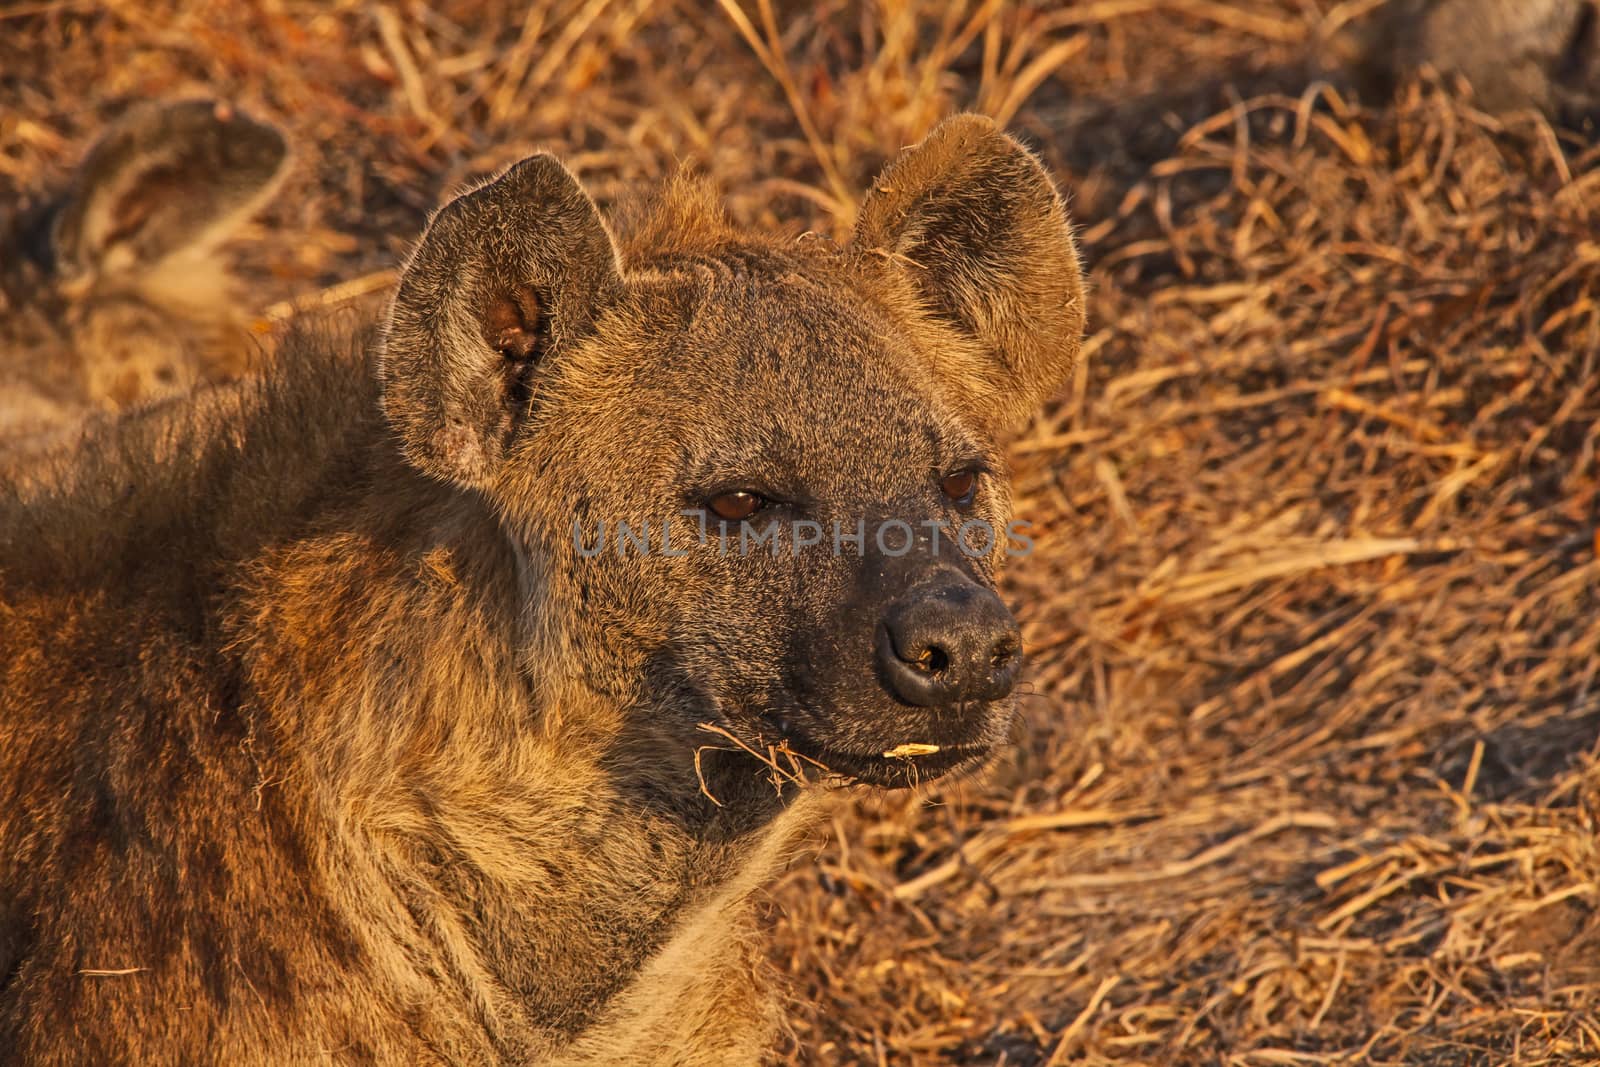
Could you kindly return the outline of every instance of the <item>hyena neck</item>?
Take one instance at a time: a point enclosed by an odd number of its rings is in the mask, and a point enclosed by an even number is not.
[[[427,952],[442,971],[490,973],[507,996],[491,1013],[511,1033],[533,1034],[531,1047],[560,1045],[616,1007],[635,978],[683,935],[688,924],[735,947],[749,942],[740,929],[753,921],[751,901],[796,848],[809,820],[763,783],[720,807],[701,793],[687,745],[677,770],[665,765],[635,712],[525,662],[523,594],[517,553],[487,506],[472,495],[420,479],[405,479],[404,501],[394,498],[395,478],[383,478],[387,495],[342,504],[320,533],[273,551],[256,564],[238,616],[249,629],[246,688],[269,713],[276,748],[288,764],[271,776],[316,783],[320,818],[339,828],[340,867],[371,873],[346,887],[351,912],[369,911],[367,897],[403,901],[385,937],[408,952]],[[728,961],[703,960],[708,975]]]

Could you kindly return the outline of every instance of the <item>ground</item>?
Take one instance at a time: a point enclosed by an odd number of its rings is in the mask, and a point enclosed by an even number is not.
[[[1084,0],[1069,4],[881,0],[879,4],[576,0],[556,4],[21,1],[0,10],[0,197],[65,173],[92,132],[132,99],[215,91],[289,127],[300,153],[289,187],[237,247],[263,322],[382,287],[430,209],[447,193],[540,146],[558,148],[604,201],[691,158],[721,183],[738,218],[845,238],[862,187],[886,157],[954,108],[981,109],[1006,121],[1052,162],[1072,199],[1094,288],[1087,358],[1076,380],[1015,443],[1020,516],[1034,523],[1037,551],[1012,565],[1006,591],[1023,620],[1031,665],[1016,753],[981,781],[875,798],[839,797],[827,844],[798,862],[773,896],[774,952],[794,1004],[785,1061],[808,1064],[1600,1064],[1600,616],[1596,447],[1600,442],[1600,245],[1593,239],[1600,150],[1529,115],[1489,117],[1447,79],[1412,81],[1396,100],[1363,100],[1312,85],[1299,58],[1326,17],[1369,5],[1298,0]]]

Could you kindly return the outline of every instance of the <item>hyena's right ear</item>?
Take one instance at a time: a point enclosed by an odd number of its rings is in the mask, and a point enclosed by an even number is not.
[[[550,354],[586,336],[601,311],[624,291],[617,249],[596,207],[574,177],[556,158],[542,154],[522,160],[496,179],[450,202],[435,214],[402,274],[386,325],[379,375],[385,412],[410,463],[433,476],[472,487],[491,481],[529,404],[538,367]]]
[[[214,247],[273,195],[287,170],[288,144],[282,132],[217,101],[192,100],[136,106],[109,128],[83,161],[54,224],[52,246],[57,274],[68,284],[123,272],[142,271],[178,253],[203,253]]]

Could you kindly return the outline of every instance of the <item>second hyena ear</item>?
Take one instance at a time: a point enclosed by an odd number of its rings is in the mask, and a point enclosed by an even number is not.
[[[941,356],[948,364],[937,368],[940,385],[967,415],[996,434],[1019,425],[1062,383],[1075,365],[1085,322],[1085,296],[1077,249],[1066,209],[1050,177],[1035,156],[984,116],[953,116],[883,169],[864,201],[852,243],[877,261],[927,313],[951,326],[966,343]]]
[[[275,127],[255,120],[219,101],[192,100],[136,106],[110,127],[86,156],[60,209],[52,234],[56,271],[66,281],[145,270],[177,253],[206,253],[272,197],[286,173],[289,151],[285,136]]]
[[[525,159],[494,180],[450,202],[435,214],[402,274],[386,325],[379,375],[385,412],[411,464],[432,475],[465,485],[483,485],[493,478],[534,393],[539,366],[552,354],[586,336],[599,314],[623,292],[617,249],[595,205],[570,172],[552,156],[542,154]]]

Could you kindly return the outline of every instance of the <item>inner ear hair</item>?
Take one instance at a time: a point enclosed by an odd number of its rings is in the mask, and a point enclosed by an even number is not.
[[[545,302],[531,285],[521,284],[493,294],[481,317],[484,340],[502,356],[501,375],[513,425],[519,424],[532,398],[535,367],[549,343],[548,320],[544,313]]]
[[[548,330],[543,311],[545,302],[531,285],[523,284],[493,294],[482,315],[482,330],[485,341],[509,362],[522,363],[536,360],[548,338]]]

